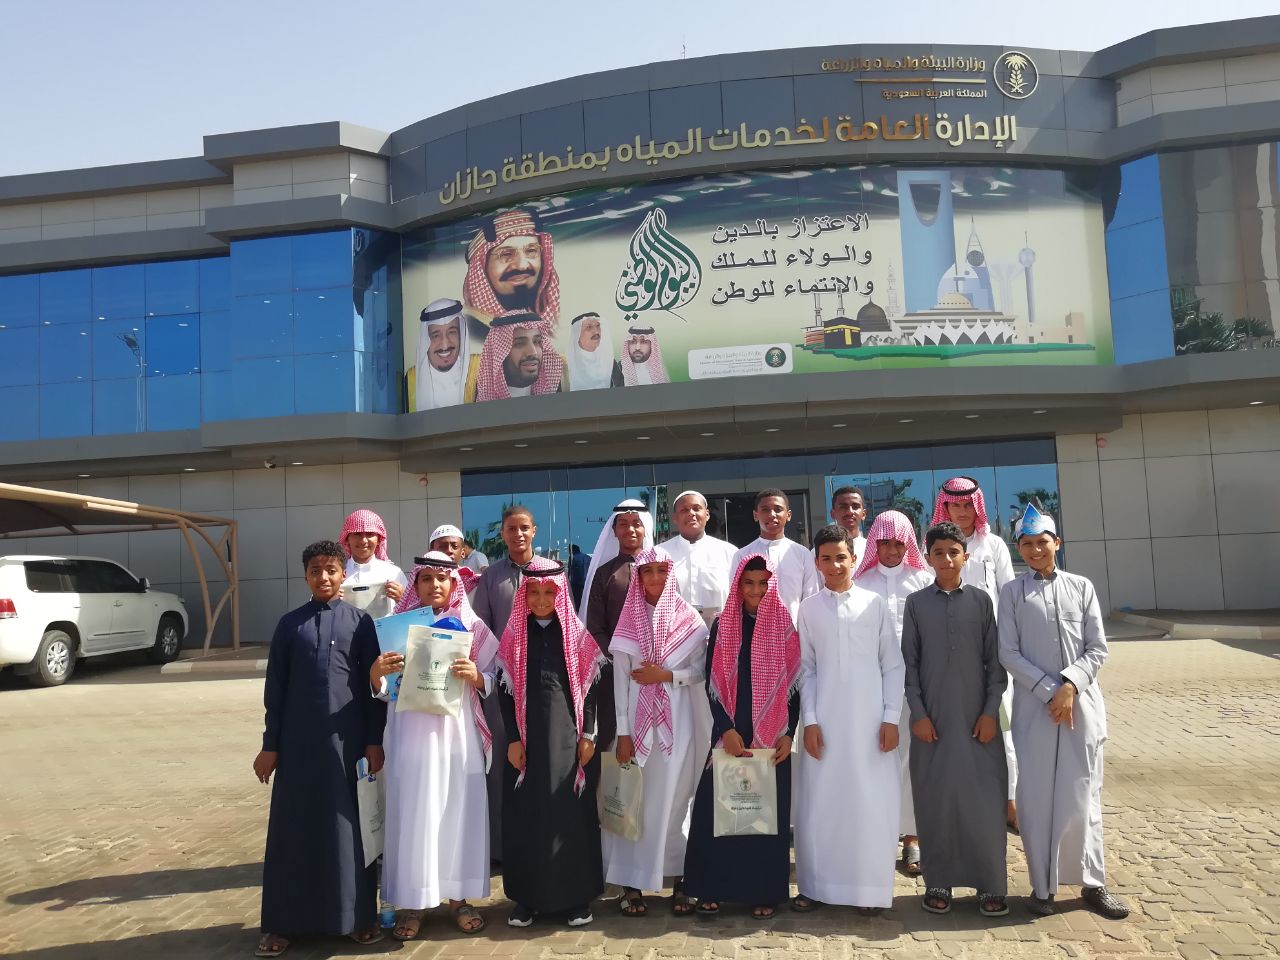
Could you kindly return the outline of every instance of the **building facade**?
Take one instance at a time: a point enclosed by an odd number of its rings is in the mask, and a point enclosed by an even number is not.
[[[775,485],[793,498],[793,536],[810,537],[837,486],[855,482],[868,492],[872,514],[893,505],[925,526],[938,483],[958,473],[980,480],[1000,534],[1029,499],[1060,515],[1068,567],[1092,577],[1109,607],[1235,609],[1274,606],[1263,575],[1280,561],[1280,357],[1275,332],[1280,313],[1280,16],[1156,31],[1095,53],[1002,47],[862,45],[766,51],[663,63],[568,79],[466,105],[389,134],[338,122],[205,137],[202,157],[0,178],[0,479],[231,516],[239,520],[243,636],[263,639],[281,611],[305,595],[297,564],[304,543],[337,534],[346,511],[368,505],[388,520],[393,558],[407,564],[436,523],[460,523],[486,553],[499,551],[495,520],[515,500],[534,509],[541,552],[589,551],[612,503],[641,495],[669,530],[669,502],[685,487],[708,495],[719,531],[740,543],[752,538],[751,493]],[[126,533],[4,542],[4,551],[101,553],[190,598],[197,578],[175,533]]]

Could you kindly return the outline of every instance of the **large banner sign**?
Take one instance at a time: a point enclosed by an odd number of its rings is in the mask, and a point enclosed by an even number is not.
[[[1111,363],[1112,353],[1100,192],[1089,173],[990,167],[861,167],[745,172],[567,193],[407,235],[404,244],[403,280],[405,351],[411,411],[510,397],[748,375],[766,376],[901,367]]]

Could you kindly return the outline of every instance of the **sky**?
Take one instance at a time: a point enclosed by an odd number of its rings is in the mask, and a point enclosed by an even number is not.
[[[470,101],[565,77],[657,61],[744,51],[849,43],[988,44],[1094,51],[1156,28],[1274,14],[1276,0],[1164,1],[1082,0],[1050,4],[1037,0],[920,0],[910,5],[839,0],[735,0],[731,3],[689,0],[497,2],[280,0],[63,0],[7,1],[0,33],[0,176],[201,155],[204,135],[340,119],[388,132]]]

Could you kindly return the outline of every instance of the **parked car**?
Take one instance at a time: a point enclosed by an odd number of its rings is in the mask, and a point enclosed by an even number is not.
[[[64,683],[72,674],[79,659],[130,650],[146,650],[153,663],[167,663],[177,658],[189,625],[183,599],[175,594],[151,590],[147,578],[137,578],[118,563],[99,557],[0,556],[0,667],[11,665],[33,685],[48,686]]]

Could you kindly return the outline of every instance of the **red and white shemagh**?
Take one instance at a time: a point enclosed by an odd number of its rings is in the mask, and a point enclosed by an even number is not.
[[[636,554],[631,570],[631,578],[621,614],[610,644],[610,652],[623,652],[643,662],[669,669],[687,660],[693,647],[705,642],[705,625],[700,615],[678,592],[675,578],[671,576],[674,560],[662,547],[649,547]],[[674,734],[672,709],[667,683],[641,685],[632,726],[636,760],[642,767],[650,751],[655,731],[662,751],[671,755]],[[640,570],[643,565],[661,563],[668,574],[663,591],[651,613],[646,598]]]
[[[352,513],[345,519],[339,539],[339,544],[347,555],[352,555],[347,542],[348,536],[352,533],[377,533],[380,539],[374,555],[377,559],[390,562],[387,550],[387,535],[384,521],[379,515],[369,509],[359,509]]]
[[[650,356],[644,365],[647,369],[651,383],[669,383],[669,377],[663,361],[659,342],[655,334],[643,335],[629,334],[627,340],[638,339],[643,339],[649,342],[651,349]],[[631,357],[627,343],[625,341],[620,361],[625,386],[634,386],[638,385],[636,366]]]
[[[528,647],[527,627],[529,612],[526,593],[529,582],[550,580],[556,584],[555,615],[561,627],[564,654],[579,741],[583,734],[585,698],[607,659],[573,609],[571,590],[561,565],[536,555],[523,569],[523,576],[514,598],[512,613],[500,642],[497,657],[504,683],[514,700],[517,728],[527,754],[530,749],[526,734],[527,702],[526,698]],[[579,764],[575,780],[575,792],[581,794],[586,782],[585,772]],[[539,570],[561,570],[551,577],[538,577]],[[516,781],[517,788],[524,780],[523,770]]]
[[[878,565],[877,544],[881,541],[900,541],[907,548],[901,565],[918,570],[927,570],[927,565],[920,550],[915,531],[908,517],[899,511],[887,510],[878,515],[867,535],[867,546],[864,552],[864,556],[854,575],[855,580]]]
[[[560,288],[557,274],[554,267],[552,238],[550,233],[537,231],[535,221],[528,213],[517,210],[497,215],[494,219],[495,241],[487,241],[483,231],[478,231],[468,247],[467,256],[468,269],[463,286],[463,302],[471,311],[491,318],[503,314],[507,309],[500,302],[488,279],[487,264],[490,253],[508,239],[515,236],[535,236],[541,249],[541,274],[533,309],[554,333],[558,325],[560,306]]]
[[[529,326],[508,324],[492,326],[485,338],[481,354],[478,375],[476,401],[484,401],[509,398],[511,394],[504,373],[503,364],[511,352],[515,329],[530,329],[543,337],[543,351],[539,376],[532,386],[531,395],[555,394],[561,386],[564,360],[555,349],[550,325],[544,321]]]
[[[718,620],[716,641],[710,670],[709,687],[711,695],[722,704],[731,718],[736,715],[738,663],[742,641],[742,621],[743,611],[740,582],[748,562],[758,557],[764,561],[770,576],[767,591],[757,610],[751,645],[752,710],[754,738],[749,746],[765,749],[773,747],[789,722],[789,697],[800,678],[800,640],[788,610],[780,600],[774,567],[765,554],[755,553],[742,558],[735,572],[724,608]]]
[[[468,658],[478,664],[490,661],[497,653],[498,639],[484,622],[476,616],[469,603],[460,569],[433,566],[429,563],[415,565],[409,575],[409,584],[394,610],[394,615],[422,607],[424,603],[417,592],[416,587],[419,572],[425,569],[447,569],[454,582],[447,604],[436,618],[457,617],[472,635],[472,643]],[[486,773],[492,764],[492,733],[487,723],[478,690],[468,683],[473,715],[481,740]]]
[[[982,490],[974,479],[962,476],[947,480],[941,487],[936,499],[931,525],[951,520],[945,504],[952,502],[971,503],[976,511],[975,533],[987,533],[990,529]]]

